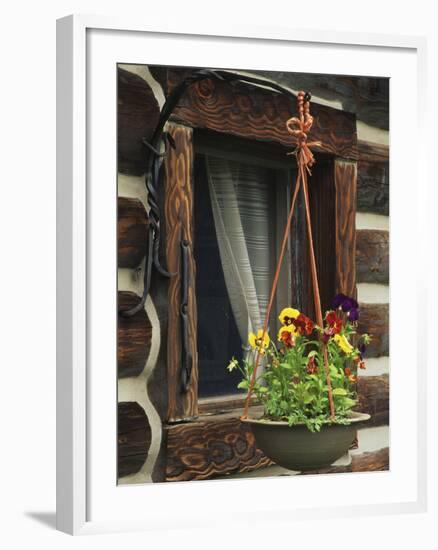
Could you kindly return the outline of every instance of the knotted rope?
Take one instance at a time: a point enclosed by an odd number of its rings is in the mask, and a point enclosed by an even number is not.
[[[311,167],[316,163],[310,147],[315,146],[322,146],[320,141],[307,142],[307,135],[313,124],[313,118],[310,114],[310,94],[300,91],[297,96],[297,103],[298,117],[293,117],[287,120],[286,124],[287,132],[296,139],[296,149],[290,153],[296,156],[298,168],[298,172],[291,204],[284,233],[283,239],[277,264],[263,326],[262,343],[268,330],[268,325],[280,274],[281,266],[284,257],[297,197],[300,187],[302,187],[305,205],[307,233],[309,242],[309,252],[313,294],[316,320],[319,327],[323,328],[323,321],[313,240],[310,210],[307,176],[311,174]],[[324,366],[328,390],[330,417],[334,420],[335,412],[332,387],[330,376],[327,347],[323,342]],[[263,352],[258,345],[256,355],[254,368],[251,378],[242,418],[247,418],[250,401],[256,378],[257,372]]]

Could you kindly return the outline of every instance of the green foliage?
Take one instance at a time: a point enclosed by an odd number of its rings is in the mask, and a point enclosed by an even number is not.
[[[348,423],[351,412],[357,401],[355,386],[357,367],[360,356],[359,350],[350,343],[355,340],[359,343],[360,337],[356,336],[355,325],[344,319],[341,330],[336,335],[332,334],[325,344],[321,337],[323,329],[315,326],[315,331],[309,336],[295,332],[292,345],[283,343],[278,347],[271,341],[268,348],[263,351],[262,366],[259,370],[253,389],[253,393],[264,407],[264,417],[271,420],[287,421],[290,426],[304,424],[311,432],[318,432],[324,424],[331,422],[327,379],[324,362],[324,346],[328,354],[329,372],[336,414],[334,422],[340,424]],[[229,367],[238,368],[242,375],[242,380],[237,387],[248,391],[254,368],[256,349],[240,365],[234,358]],[[361,341],[368,343],[369,336],[365,334]],[[347,344],[344,339],[339,343],[340,337],[345,337]]]

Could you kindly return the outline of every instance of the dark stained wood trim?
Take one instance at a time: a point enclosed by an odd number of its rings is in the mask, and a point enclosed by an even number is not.
[[[151,441],[151,429],[145,412],[141,406],[135,402],[120,402],[118,405],[118,429],[117,433],[118,455],[118,477],[121,478],[127,475],[137,473],[141,468],[147,457]]]
[[[118,88],[117,95],[118,107],[117,111],[118,171],[125,174],[140,175],[145,172],[147,151],[142,141],[143,138],[150,140],[159,118],[160,108],[153,92],[149,85],[144,79],[137,75],[119,67],[117,71],[118,79]]]
[[[382,230],[358,230],[356,233],[356,260],[357,282],[375,283],[386,284],[389,282],[389,232]]]
[[[336,257],[336,292],[340,292],[350,296],[356,297],[356,263],[355,259],[356,253],[356,200],[357,178],[357,163],[340,159],[336,159],[334,165],[334,171],[336,199],[335,213],[336,225],[335,241]]]
[[[360,303],[360,316],[358,324],[358,332],[371,334],[372,340],[366,351],[366,357],[377,357],[389,355],[389,304],[370,304]]]
[[[197,335],[197,316],[195,286],[196,268],[193,253],[193,149],[192,139],[193,129],[171,123],[167,128],[175,142],[175,149],[171,148],[164,162],[165,170],[165,204],[166,256],[168,271],[174,275],[170,278],[168,294],[168,325],[167,346],[168,384],[168,406],[167,417],[169,421],[197,416],[198,400]],[[181,372],[182,360],[180,307],[181,301],[181,240],[187,240],[189,247],[189,266],[188,270],[189,300],[187,313],[189,321],[189,346],[192,358],[192,370],[190,386],[186,393],[181,392]]]
[[[137,268],[146,254],[147,243],[148,217],[142,202],[137,199],[118,197],[118,267],[125,268]]]
[[[253,434],[249,426],[241,422],[239,418],[241,410],[237,412],[212,416],[204,416],[195,421],[185,424],[168,426],[167,447],[167,481],[182,481],[208,479],[233,473],[249,472],[269,465],[273,463],[256,446]]]
[[[118,377],[121,378],[139,375],[144,368],[150,351],[152,335],[152,326],[144,310],[142,310],[129,319],[118,314],[118,342],[117,347]],[[130,309],[140,301],[140,297],[132,292],[118,291],[118,311],[122,311]]]
[[[367,427],[389,424],[389,375],[382,375],[380,376],[359,376],[357,386],[358,397],[359,401],[356,410],[367,413],[371,415],[371,419],[367,423]]]
[[[182,97],[172,116],[174,120],[195,128],[204,128],[253,140],[270,141],[279,143],[293,149],[294,145],[284,123],[296,113],[296,103],[291,99],[259,87],[237,84],[232,86],[228,83],[213,79],[207,79],[199,82],[191,86]],[[309,136],[310,140],[321,141],[321,146],[315,146],[315,150],[348,159],[358,159],[357,149],[356,116],[352,114],[312,102],[312,111],[315,121]],[[172,91],[190,71],[186,69],[168,68],[168,94]]]

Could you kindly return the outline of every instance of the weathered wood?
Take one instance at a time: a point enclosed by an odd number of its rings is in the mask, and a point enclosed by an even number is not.
[[[377,451],[358,453],[352,453],[351,461],[350,464],[341,466],[332,466],[325,468],[303,472],[300,475],[330,474],[358,472],[372,472],[389,470],[389,448],[383,448]]]
[[[359,376],[357,385],[358,399],[358,404],[356,408],[358,411],[370,414],[371,418],[367,423],[367,427],[389,424],[389,375],[382,375],[380,376]]]
[[[285,121],[296,114],[295,102],[286,96],[270,92],[263,88],[241,84],[231,85],[225,82],[213,79],[207,79],[192,85],[181,98],[172,116],[175,120],[196,128],[205,128],[254,140],[273,141],[293,148],[293,142],[286,129]],[[357,159],[356,119],[354,114],[313,103],[312,111],[315,121],[309,136],[310,140],[321,140],[321,146],[315,147],[316,151],[329,153],[342,158]],[[168,88],[170,93],[189,72],[187,69],[168,68]]]
[[[208,479],[227,474],[252,471],[273,464],[256,446],[253,434],[249,426],[241,422],[237,413],[223,415],[201,417],[196,421],[187,424],[168,426],[167,461],[167,481],[182,481]]]
[[[358,167],[358,180],[357,207],[358,211],[369,212],[387,215],[389,214],[389,146],[360,141],[358,143],[359,156]]]
[[[141,373],[146,363],[150,351],[152,335],[152,327],[144,309],[132,317],[126,318],[119,314],[118,317],[118,342],[117,349],[118,371],[118,377],[121,378],[131,376],[136,376]],[[129,309],[138,303],[140,299],[134,292],[120,291],[118,294],[118,311],[124,311]]]
[[[390,459],[389,461],[389,448],[383,448],[379,450],[371,452],[366,452],[359,454],[352,455],[352,472],[358,472],[383,471],[389,470]]]
[[[366,351],[366,357],[377,357],[389,355],[389,304],[370,304],[360,303],[360,316],[358,326],[358,333],[367,333],[372,336],[372,340]]]
[[[389,146],[384,144],[380,144],[372,142],[362,140],[358,140],[357,144],[359,157],[359,161],[378,162],[389,162]]]
[[[389,280],[389,232],[381,230],[358,230],[356,233],[356,262],[357,282],[378,283],[386,284]]]
[[[118,478],[138,472],[146,460],[151,441],[151,429],[145,412],[141,406],[135,402],[122,402],[118,404],[118,427],[117,431],[118,453]]]
[[[127,268],[136,268],[141,262],[146,254],[147,242],[148,218],[144,207],[141,201],[129,198],[119,197],[118,200],[118,267]]]
[[[338,277],[336,273],[337,265],[333,260],[340,252],[336,247],[337,243],[336,234],[337,229],[336,220],[336,205],[338,201],[334,175],[334,163],[332,159],[328,160],[318,158],[317,163],[312,169],[312,175],[309,182],[309,188],[312,223],[312,229],[322,311],[324,312],[331,307],[333,298],[337,291]],[[305,230],[297,237],[303,241],[301,247],[306,249],[306,253],[302,251],[303,273],[308,282],[302,281],[302,287],[301,292],[307,292],[307,301],[311,303],[308,310],[311,317],[315,318],[313,302],[313,293],[308,262],[308,241],[307,241]],[[342,264],[342,269],[346,268]]]
[[[365,161],[359,160],[358,165],[358,186],[357,209],[362,212],[368,212],[386,215],[389,214],[389,162]]]
[[[336,196],[335,214],[336,222],[335,239],[336,261],[336,291],[346,294],[348,296],[356,297],[356,263],[355,259],[356,251],[356,228],[355,224],[356,214],[357,163],[353,162],[337,159],[335,159],[334,172]]]
[[[124,69],[118,68],[118,90],[117,94],[118,104],[117,122],[118,140],[118,172],[139,175],[145,173],[147,150],[142,142],[143,138],[150,140],[159,117],[159,106],[154,94],[148,83],[141,77]]]
[[[192,129],[169,123],[168,130],[175,142],[175,149],[171,148],[165,160],[165,199],[166,257],[169,272],[173,274],[169,282],[168,300],[169,308],[167,346],[168,382],[168,408],[167,417],[169,421],[196,416],[198,408],[197,401],[198,394],[197,385],[198,378],[197,357],[197,317],[195,288],[196,268],[193,256],[193,160]],[[182,355],[180,306],[181,302],[181,241],[188,242],[188,304],[187,313],[189,321],[188,341],[192,364],[190,384],[187,392],[181,392],[181,377]]]

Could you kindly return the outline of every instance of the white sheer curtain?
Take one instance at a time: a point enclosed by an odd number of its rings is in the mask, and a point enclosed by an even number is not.
[[[213,215],[222,265],[227,289],[231,305],[243,346],[247,349],[248,333],[257,331],[262,325],[269,297],[271,260],[269,241],[270,226],[273,222],[270,212],[270,171],[261,167],[248,165],[222,158],[207,156],[206,160],[208,179]]]

